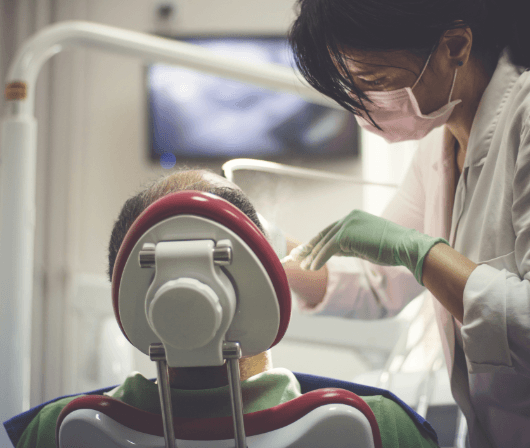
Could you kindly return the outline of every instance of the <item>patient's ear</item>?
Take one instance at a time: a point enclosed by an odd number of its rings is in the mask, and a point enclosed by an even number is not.
[[[239,360],[240,370],[240,376],[241,382],[256,375],[272,369],[273,368],[272,359],[270,349],[266,351],[256,355],[249,357],[242,358]]]

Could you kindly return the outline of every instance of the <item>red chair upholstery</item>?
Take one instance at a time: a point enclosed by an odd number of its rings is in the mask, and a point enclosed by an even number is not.
[[[309,392],[293,400],[269,409],[244,415],[248,447],[278,447],[286,446],[311,448],[317,446],[321,448],[329,447],[382,448],[381,437],[374,415],[368,405],[354,393],[341,389],[328,388]],[[62,411],[57,422],[56,437],[60,448],[89,448],[143,446],[164,446],[162,416],[137,409],[116,399],[105,396],[85,396],[73,400]],[[230,446],[229,441],[234,438],[232,417],[206,419],[172,418],[178,446],[196,446],[213,447]],[[201,441],[201,445],[186,445],[184,441]],[[322,446],[322,438],[330,443]]]

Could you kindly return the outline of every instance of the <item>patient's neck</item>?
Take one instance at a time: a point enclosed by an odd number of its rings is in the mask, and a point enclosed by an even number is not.
[[[221,366],[207,367],[177,368],[168,368],[170,388],[192,390],[218,388],[228,384],[228,378],[226,364]],[[241,382],[255,375],[266,371],[272,369],[272,361],[269,349],[267,351],[257,355],[239,360],[240,374]]]

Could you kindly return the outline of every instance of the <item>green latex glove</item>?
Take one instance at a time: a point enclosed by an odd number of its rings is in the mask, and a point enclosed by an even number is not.
[[[422,279],[423,262],[430,249],[436,244],[441,242],[447,244],[449,243],[442,238],[434,238],[412,229],[406,228],[380,217],[359,210],[355,210],[344,218],[330,225],[322,231],[308,243],[297,247],[291,251],[290,255],[295,261],[299,261],[302,269],[319,270],[333,255],[358,257],[380,265],[405,266],[413,273],[417,281],[423,286]]]

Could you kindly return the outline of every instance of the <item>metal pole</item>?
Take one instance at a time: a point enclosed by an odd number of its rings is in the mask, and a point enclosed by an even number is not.
[[[458,416],[457,431],[454,444],[455,448],[466,448],[467,444],[466,443],[466,439],[468,431],[466,418],[460,408],[458,411]]]
[[[0,422],[30,408],[30,367],[32,304],[33,292],[33,266],[35,223],[35,180],[37,164],[36,153],[37,123],[34,117],[27,115],[6,118],[2,124],[2,136],[0,162],[0,357],[2,361],[0,367],[0,391]]]
[[[165,352],[164,346],[160,343],[154,343],[150,345],[149,351],[150,359],[156,362],[157,366],[157,378],[159,394],[161,403],[161,407],[165,442],[166,448],[177,448],[174,432],[171,397]]]
[[[239,360],[241,357],[241,350],[238,342],[223,342],[223,356],[227,361],[228,376],[231,402],[234,430],[235,444],[236,448],[247,448],[244,425],[241,388],[240,379]]]
[[[419,397],[416,412],[424,418],[426,418],[429,405],[432,398],[433,390],[435,385],[436,373],[443,365],[442,351],[440,350],[437,355],[432,362],[422,382],[423,387],[421,395]]]

